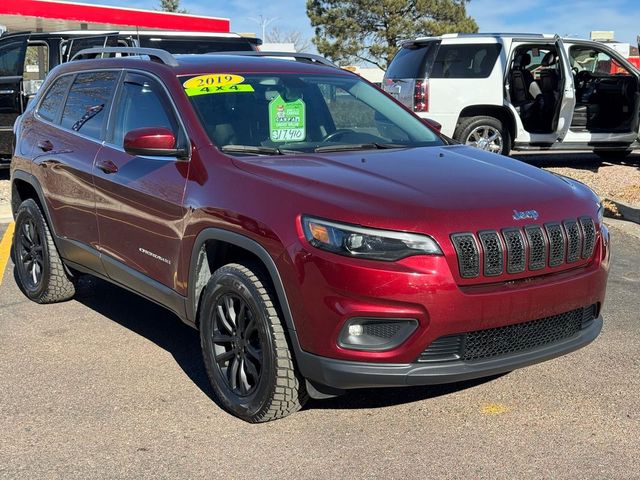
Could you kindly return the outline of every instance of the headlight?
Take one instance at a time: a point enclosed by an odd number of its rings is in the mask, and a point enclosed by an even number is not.
[[[305,236],[309,243],[315,247],[341,255],[377,260],[394,261],[413,255],[441,255],[442,253],[436,242],[430,236],[401,232],[366,228],[345,224],[341,224],[309,217],[302,217],[302,225]]]
[[[601,226],[602,225],[604,217],[604,214],[605,208],[603,203],[601,199],[597,205],[598,206],[597,215],[598,222]]]

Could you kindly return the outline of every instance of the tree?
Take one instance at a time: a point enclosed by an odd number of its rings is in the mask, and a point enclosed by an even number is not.
[[[290,30],[283,30],[277,27],[272,28],[266,36],[265,41],[269,43],[293,43],[296,52],[308,52],[311,47],[311,43],[309,38],[303,36],[303,35],[300,31]]]
[[[180,7],[180,0],[160,0],[160,6],[159,10],[167,12],[176,13],[187,13],[189,12],[185,9],[178,8]]]
[[[468,0],[307,0],[307,14],[315,31],[313,42],[320,53],[342,65],[365,60],[385,70],[398,49],[400,41],[419,36],[430,36],[456,32],[465,33],[476,32],[478,27],[474,19],[466,15],[466,6]]]

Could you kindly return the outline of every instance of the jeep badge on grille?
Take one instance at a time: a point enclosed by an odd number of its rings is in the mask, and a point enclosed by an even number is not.
[[[516,220],[531,219],[536,220],[539,216],[538,212],[536,210],[532,210],[522,211],[513,210],[513,219]]]

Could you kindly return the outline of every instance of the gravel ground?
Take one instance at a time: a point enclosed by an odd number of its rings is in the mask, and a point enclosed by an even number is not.
[[[601,197],[633,205],[640,205],[640,150],[623,160],[610,159],[604,160],[593,154],[581,153],[569,153],[519,154],[514,157],[521,160],[543,168],[549,171],[577,179],[590,187]]]

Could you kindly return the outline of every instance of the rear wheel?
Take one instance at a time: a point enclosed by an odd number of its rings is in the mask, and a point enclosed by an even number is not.
[[[266,422],[284,417],[300,409],[307,399],[304,381],[296,372],[284,329],[274,302],[256,267],[237,264],[228,264],[214,272],[205,290],[200,315],[200,331],[204,362],[211,383],[217,397],[224,408],[233,414],[251,423]]]
[[[463,120],[457,128],[454,134],[455,139],[464,144],[487,151],[504,155],[508,155],[511,148],[511,138],[510,133],[502,121],[497,118],[489,116],[475,116]]]
[[[19,285],[28,298],[38,303],[54,303],[71,299],[75,293],[75,287],[67,273],[60,257],[45,219],[37,203],[32,199],[27,199],[20,206],[17,212],[15,231],[13,240],[12,251]]]

